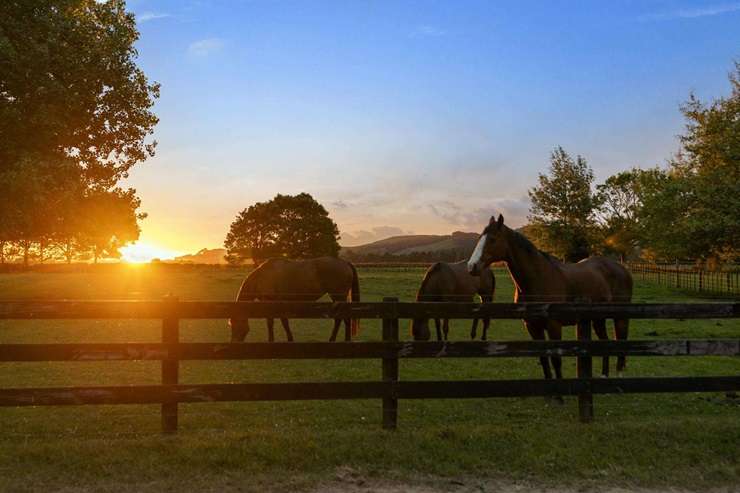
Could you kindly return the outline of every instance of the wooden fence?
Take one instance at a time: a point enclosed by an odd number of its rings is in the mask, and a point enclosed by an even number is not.
[[[692,291],[734,296],[740,296],[740,271],[737,267],[714,271],[707,270],[691,264],[675,264],[639,262],[627,262],[626,265],[636,278],[669,286]]]
[[[173,298],[158,302],[122,301],[100,301],[0,302],[0,319],[162,319],[162,343],[64,344],[0,344],[0,362],[61,361],[160,360],[162,385],[0,389],[0,406],[26,406],[115,404],[161,404],[162,430],[170,434],[178,429],[178,403],[232,401],[335,399],[382,399],[383,427],[396,429],[398,418],[398,399],[463,398],[568,395],[578,395],[580,420],[587,422],[593,419],[592,394],[616,393],[740,391],[740,375],[701,377],[592,378],[592,356],[740,356],[740,339],[633,341],[591,341],[591,320],[618,316],[633,319],[667,319],[740,318],[740,303],[668,304],[503,303],[487,304],[463,303],[401,303],[391,297],[381,302],[360,303],[208,302],[179,302]],[[228,343],[179,343],[179,319],[264,318],[268,316],[311,319],[353,318],[382,319],[382,342]],[[379,381],[181,385],[178,381],[179,360],[298,359],[381,359],[382,377]],[[578,341],[434,342],[399,342],[399,320],[418,317],[520,319],[578,319]],[[399,379],[399,358],[471,358],[556,356],[578,357],[577,378],[554,380],[533,379],[457,381],[404,381]]]

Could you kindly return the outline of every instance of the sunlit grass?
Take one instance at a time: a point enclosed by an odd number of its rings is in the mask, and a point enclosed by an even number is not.
[[[380,428],[380,401],[182,404],[180,433],[175,437],[159,436],[159,406],[107,406],[0,409],[0,490],[36,490],[45,485],[66,486],[129,484],[152,489],[214,489],[228,479],[247,482],[247,489],[314,481],[345,465],[371,477],[412,477],[429,474],[459,477],[497,477],[562,485],[668,485],[688,487],[731,486],[740,483],[740,405],[720,394],[595,396],[596,423],[586,426],[577,422],[577,399],[567,398],[564,406],[547,405],[542,398],[400,401],[399,431],[390,434]],[[183,300],[232,300],[247,270],[146,265],[140,267],[106,266],[86,272],[0,275],[0,298],[159,299],[170,292]],[[182,383],[273,382],[379,380],[380,361],[267,361],[182,362],[180,376]],[[0,387],[84,385],[159,384],[158,362],[77,362],[0,364]],[[97,321],[0,321],[0,343],[159,341],[162,327],[158,321],[105,320]],[[399,369],[402,380],[539,378],[542,372],[534,358],[512,359],[403,360]],[[629,358],[628,376],[740,374],[739,358]],[[738,337],[740,326],[737,320],[645,321],[632,322],[631,339]],[[373,301],[392,295],[409,302],[413,298],[424,269],[360,269],[362,300]],[[229,333],[224,320],[182,320],[182,341],[226,341]],[[636,302],[702,301],[667,288],[637,282]],[[294,333],[299,341],[327,340],[332,322],[295,320]],[[528,339],[520,321],[494,321],[490,334],[494,340]],[[511,301],[512,283],[503,271],[496,271],[498,287],[495,301]],[[379,340],[380,323],[364,320],[360,340]],[[255,321],[247,341],[266,341],[264,321]],[[453,321],[450,337],[465,340],[469,321]],[[567,357],[564,367],[565,376],[575,376],[575,360]],[[408,339],[408,321],[401,321],[401,338]],[[575,338],[575,329],[565,329],[565,338]],[[276,338],[284,340],[282,329],[277,326]]]

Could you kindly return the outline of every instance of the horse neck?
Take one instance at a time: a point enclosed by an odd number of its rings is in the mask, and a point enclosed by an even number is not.
[[[247,277],[243,282],[238,293],[237,297],[237,301],[252,301],[255,299],[254,288],[255,283],[253,278]]]
[[[553,273],[558,268],[548,258],[533,245],[529,248],[524,248],[517,244],[513,235],[518,234],[513,231],[508,231],[509,237],[506,262],[510,275],[516,286],[518,292],[514,295],[518,298],[522,295],[536,295],[541,291],[539,282],[542,278],[549,277],[548,274]]]

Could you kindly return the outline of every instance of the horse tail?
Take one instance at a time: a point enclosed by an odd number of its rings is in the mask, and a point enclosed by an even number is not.
[[[360,295],[359,280],[356,268],[351,262],[349,262],[352,272],[352,282],[350,294],[350,301],[354,303],[355,302],[360,302]],[[360,319],[351,319],[351,332],[353,337],[357,335],[360,329]]]

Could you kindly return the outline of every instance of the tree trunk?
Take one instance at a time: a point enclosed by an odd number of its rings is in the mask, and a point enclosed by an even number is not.
[[[22,243],[23,247],[23,264],[25,268],[27,268],[29,264],[29,256],[30,242],[26,240],[25,239]]]

